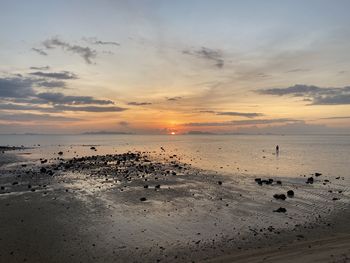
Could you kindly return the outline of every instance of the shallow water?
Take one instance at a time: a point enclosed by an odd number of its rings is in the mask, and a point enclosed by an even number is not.
[[[0,135],[0,145],[13,145],[18,146],[22,145],[35,148],[24,151],[23,153],[32,153],[25,157],[35,158],[55,156],[58,151],[63,151],[66,158],[85,155],[115,153],[122,153],[128,151],[149,151],[154,154],[165,153],[169,155],[175,154],[181,158],[184,162],[188,162],[199,168],[234,174],[243,174],[296,177],[296,176],[318,172],[331,176],[342,176],[349,177],[350,136],[321,135],[293,136],[259,135],[197,135],[193,136],[187,135],[177,135],[173,136],[167,135]],[[274,151],[277,144],[281,148],[278,157]],[[89,145],[96,145],[97,151],[91,151]],[[41,146],[36,149],[37,144]]]

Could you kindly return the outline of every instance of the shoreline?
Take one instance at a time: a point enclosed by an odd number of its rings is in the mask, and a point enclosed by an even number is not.
[[[84,157],[68,160],[62,160],[59,155],[53,160],[42,160],[38,163],[32,163],[0,167],[3,173],[9,175],[0,177],[0,186],[6,187],[0,191],[0,206],[6,213],[0,215],[1,228],[0,253],[1,257],[11,262],[46,260],[54,256],[58,257],[53,262],[77,262],[82,258],[88,261],[94,258],[98,261],[108,261],[116,257],[122,261],[137,261],[141,255],[145,261],[152,262],[157,260],[169,262],[196,261],[223,262],[238,261],[241,257],[257,263],[263,256],[284,256],[276,251],[276,245],[288,246],[277,251],[296,250],[289,242],[297,241],[296,245],[326,236],[338,229],[350,233],[349,228],[338,222],[348,218],[349,198],[347,188],[343,189],[339,180],[332,180],[324,185],[326,177],[317,178],[313,185],[305,185],[305,178],[282,179],[282,185],[258,185],[253,177],[237,178],[196,169],[180,162],[173,156],[167,161],[156,160],[145,154],[135,152],[124,154]],[[295,190],[295,196],[284,201],[274,199],[272,194],[285,192],[289,189]],[[39,243],[45,248],[38,255],[32,247],[22,249],[27,244],[35,241],[39,234]],[[54,247],[60,248],[66,255],[60,255],[45,243],[57,234]],[[279,207],[287,207],[287,213],[273,213]],[[46,230],[46,234],[37,229],[38,224]],[[258,246],[265,247],[264,254]],[[42,214],[32,213],[39,209]],[[77,227],[74,235],[70,232]],[[87,252],[91,246],[94,251]]]

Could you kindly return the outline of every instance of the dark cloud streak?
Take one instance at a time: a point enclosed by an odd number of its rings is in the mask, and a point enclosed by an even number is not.
[[[205,47],[201,47],[200,49],[196,50],[183,50],[182,54],[190,55],[204,59],[215,62],[215,66],[219,68],[223,68],[224,64],[224,61],[222,53],[220,50],[207,48]]]
[[[48,39],[43,42],[44,47],[47,49],[53,49],[57,47],[61,47],[63,50],[71,52],[79,55],[84,59],[86,63],[91,64],[92,64],[92,59],[96,58],[97,52],[88,47],[85,47],[77,45],[73,45],[67,42],[61,40],[56,37],[53,38],[49,39]]]
[[[276,119],[268,119],[248,120],[238,120],[223,122],[213,122],[193,123],[186,123],[182,125],[184,126],[196,127],[223,126],[236,126],[257,125],[267,124],[282,123],[297,123],[304,122],[299,120],[287,118],[280,118]]]
[[[45,56],[47,56],[49,54],[47,53],[41,49],[37,48],[33,48],[31,49],[40,55]]]
[[[317,86],[311,85],[306,85],[299,84],[285,88],[275,88],[259,90],[254,91],[259,94],[268,95],[280,96],[284,96],[303,97],[303,101],[308,101],[312,102],[308,105],[345,105],[350,104],[350,86],[339,88],[332,88],[334,87],[326,88],[322,88]]]
[[[76,74],[73,73],[68,71],[56,72],[48,72],[36,71],[38,72],[34,72],[30,73],[31,75],[36,76],[48,78],[61,79],[61,80],[76,79],[78,78]]]
[[[134,106],[141,106],[152,105],[152,103],[148,102],[128,102],[127,105]]]

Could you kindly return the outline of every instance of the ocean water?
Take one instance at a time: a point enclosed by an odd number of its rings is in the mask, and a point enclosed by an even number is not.
[[[350,136],[326,135],[300,135],[296,136],[260,135],[0,135],[0,145],[23,146],[32,148],[18,151],[18,154],[30,159],[57,157],[57,151],[64,151],[63,158],[71,158],[75,156],[98,155],[131,151],[145,151],[155,156],[161,157],[176,154],[181,160],[199,168],[233,175],[257,175],[297,177],[319,172],[329,176],[335,176],[350,177]],[[278,156],[275,151],[276,144],[281,148]],[[91,151],[90,146],[95,145],[97,151]]]

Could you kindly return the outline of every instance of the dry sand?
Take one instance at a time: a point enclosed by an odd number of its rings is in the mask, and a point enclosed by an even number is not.
[[[349,261],[349,189],[341,178],[315,177],[315,184],[305,184],[306,178],[273,178],[274,182],[269,185],[258,185],[252,177],[238,177],[195,169],[188,165],[178,162],[175,155],[163,160],[158,160],[144,154],[113,155],[78,159],[72,161],[58,159],[35,161],[26,161],[8,153],[2,153],[0,158],[8,160],[0,168],[0,262],[7,262],[204,262],[345,262]],[[283,201],[272,198],[275,193],[282,194],[292,189],[296,195]],[[280,207],[286,208],[286,213],[272,212]],[[277,184],[276,180],[281,180],[283,184]],[[13,163],[8,161],[14,156]]]

